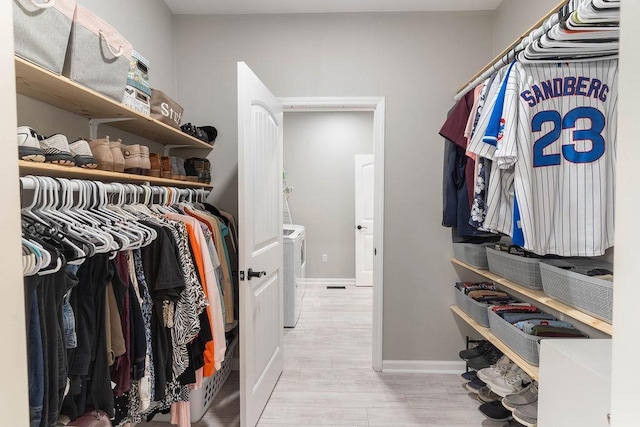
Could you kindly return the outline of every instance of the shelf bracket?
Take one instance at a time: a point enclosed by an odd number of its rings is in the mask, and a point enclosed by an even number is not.
[[[165,156],[169,156],[170,150],[176,148],[185,148],[185,146],[183,145],[165,145],[164,148],[163,155]]]
[[[103,118],[99,119],[89,119],[90,135],[90,139],[93,140],[98,138],[98,129],[99,125],[104,124],[123,121],[136,120],[133,118]]]

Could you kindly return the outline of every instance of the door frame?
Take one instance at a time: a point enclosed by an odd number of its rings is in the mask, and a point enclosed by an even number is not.
[[[383,274],[384,246],[383,242],[384,234],[384,154],[385,132],[385,97],[279,97],[284,113],[301,112],[360,111],[371,111],[374,115],[373,121],[374,165],[374,255],[372,333],[372,366],[375,371],[382,372],[383,312]]]

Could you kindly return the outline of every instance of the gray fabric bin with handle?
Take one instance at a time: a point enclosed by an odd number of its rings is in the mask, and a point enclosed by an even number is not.
[[[83,6],[78,5],[75,14],[63,74],[72,80],[120,102],[124,92],[133,49],[131,44],[111,26]]]
[[[62,72],[76,6],[76,0],[13,0],[14,42],[14,47],[16,55],[57,74]]]

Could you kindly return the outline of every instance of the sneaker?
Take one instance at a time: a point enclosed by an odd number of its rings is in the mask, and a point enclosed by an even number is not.
[[[21,126],[17,128],[17,141],[19,149],[19,159],[24,160],[38,162],[45,162],[45,156],[40,146],[37,133],[32,128],[25,126]]]
[[[518,393],[520,391],[527,385],[532,382],[532,379],[520,368],[516,365],[502,377],[494,378],[487,382],[487,384],[492,391],[504,398],[506,395]]]
[[[75,164],[73,156],[72,156],[67,138],[61,134],[55,134],[40,141],[40,147],[44,154],[46,162],[65,166],[74,166]]]
[[[489,351],[493,346],[489,341],[484,341],[472,348],[464,350],[459,353],[459,357],[464,360],[469,360],[479,356]]]
[[[74,160],[76,166],[89,169],[94,169],[97,167],[97,163],[94,158],[88,143],[85,139],[80,139],[69,144],[70,150],[73,156]]]
[[[480,389],[478,393],[477,398],[481,403],[491,403],[497,401],[501,399],[500,396],[499,396],[490,390],[489,387],[486,386],[481,389]]]
[[[468,382],[473,380],[473,379],[477,377],[477,372],[475,371],[467,371],[469,372],[462,373],[460,376],[464,382]]]
[[[513,412],[513,418],[522,425],[526,427],[537,427],[537,408],[538,410],[537,400],[531,404],[517,407]]]
[[[478,376],[482,381],[487,382],[495,378],[500,377],[506,374],[513,366],[513,362],[506,356],[502,356],[496,363],[490,367],[479,370],[477,373]]]
[[[505,408],[509,410],[514,411],[517,407],[528,405],[537,401],[538,399],[538,388],[536,382],[532,382],[531,384],[523,389],[519,392],[514,394],[510,394],[506,396],[502,399],[502,403]]]
[[[495,364],[503,355],[497,348],[492,348],[487,352],[476,357],[472,359],[467,360],[467,365],[472,368],[478,371],[482,369],[487,368]]]
[[[478,409],[488,418],[495,421],[506,421],[511,420],[512,416],[511,412],[504,408],[498,400],[494,402],[481,404]]]
[[[465,388],[470,392],[476,394],[478,394],[480,389],[486,387],[486,384],[477,378],[476,378],[464,385]]]

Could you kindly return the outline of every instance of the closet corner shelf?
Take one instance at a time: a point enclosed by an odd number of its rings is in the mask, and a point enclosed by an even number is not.
[[[461,318],[465,322],[468,324],[488,341],[492,343],[496,347],[504,354],[523,370],[532,378],[538,381],[539,377],[539,368],[530,364],[507,346],[498,338],[493,333],[489,328],[482,326],[464,312],[456,305],[452,305],[450,308],[453,313]]]
[[[91,180],[107,182],[138,183],[136,184],[147,183],[153,185],[186,188],[195,188],[212,189],[214,185],[186,181],[123,173],[73,167],[63,166],[45,163],[41,163],[19,160],[20,176],[33,175],[40,175],[63,178]]]
[[[613,333],[611,324],[590,315],[556,300],[548,296],[541,291],[534,290],[523,286],[497,275],[487,270],[479,269],[463,262],[455,258],[451,258],[451,262],[486,278],[505,288],[509,289],[536,302],[560,312],[571,318],[602,332],[609,335]]]
[[[110,123],[109,125],[165,145],[181,145],[187,147],[212,150],[213,146],[148,116],[142,114],[126,106],[75,82],[69,79],[46,70],[19,57],[15,57],[16,88],[18,93],[88,118],[131,118],[131,120]]]

